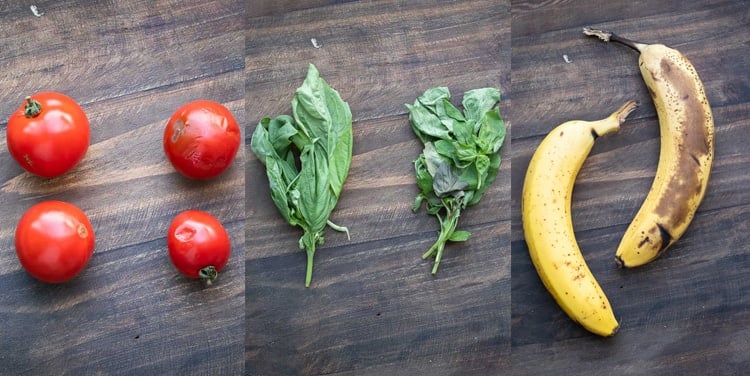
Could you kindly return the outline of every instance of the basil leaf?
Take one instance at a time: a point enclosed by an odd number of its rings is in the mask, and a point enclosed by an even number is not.
[[[432,143],[426,144],[423,152],[425,156],[425,161],[428,171],[433,178],[433,189],[437,197],[444,197],[449,195],[453,195],[467,187],[467,184],[461,180],[456,170],[450,160],[437,153]]]
[[[486,113],[492,110],[500,100],[500,93],[498,89],[494,88],[482,88],[468,91],[464,93],[462,103],[464,110],[464,114],[467,120],[477,123],[481,122]]]
[[[450,241],[459,242],[468,240],[471,234],[469,231],[462,230],[458,230],[453,233],[449,239]]]
[[[324,227],[328,226],[335,230],[348,232],[348,228],[331,223],[328,218],[336,205],[351,166],[352,143],[352,116],[348,104],[342,100],[338,92],[330,87],[320,76],[316,67],[310,63],[305,80],[295,93],[291,101],[292,116],[282,115],[273,119],[263,118],[254,132],[251,141],[251,149],[266,167],[272,199],[282,215],[291,224],[305,230],[298,244],[307,252],[308,260],[305,285],[309,286],[311,280],[313,260],[316,245],[324,244]]]
[[[298,88],[292,102],[292,111],[297,122],[305,125],[304,130],[327,154],[329,179],[333,193],[337,198],[341,191],[350,167],[352,148],[352,116],[348,104],[342,100],[338,92],[330,87],[320,76],[314,65],[310,65],[308,74],[302,86]]]
[[[449,89],[446,87],[435,87],[425,91],[422,95],[417,98],[417,102],[422,106],[426,108],[432,108],[436,107],[438,103],[442,103],[444,99],[450,99],[451,95]]]
[[[432,192],[433,180],[432,176],[427,168],[426,161],[423,153],[415,162],[415,167],[417,182],[419,188],[422,193],[427,193]]]
[[[438,117],[427,108],[415,102],[415,106],[406,105],[410,112],[409,119],[414,133],[418,135],[423,144],[435,139],[450,139],[449,129],[443,124]]]
[[[496,177],[499,167],[501,163],[501,159],[499,154],[490,154],[489,157],[490,160],[488,169],[487,170],[487,175],[484,180],[482,184],[474,193],[472,198],[467,199],[466,206],[469,206],[477,204],[483,195],[489,188],[494,181]]]
[[[503,120],[500,117],[499,111],[488,111],[482,119],[476,139],[476,144],[480,146],[480,150],[487,154],[497,153],[501,147],[505,137],[506,131]]]
[[[440,232],[438,239],[422,258],[435,257],[432,273],[436,273],[446,241],[462,241],[468,239],[469,232],[455,230],[461,211],[467,206],[477,204],[496,177],[501,161],[498,153],[504,141],[506,130],[497,105],[500,99],[500,91],[494,88],[485,88],[466,91],[462,100],[463,114],[451,103],[449,90],[443,86],[426,90],[412,105],[408,105],[410,126],[424,146],[421,154],[415,162],[415,172],[420,192],[414,201],[413,210],[417,210],[424,202],[428,213],[437,217],[440,223]]]
[[[296,187],[300,194],[299,209],[302,217],[309,226],[312,231],[317,232],[321,231],[325,226],[331,209],[330,204],[329,176],[328,165],[325,156],[324,151],[309,144],[301,153],[300,158],[302,167],[300,172],[300,176],[297,182]]]

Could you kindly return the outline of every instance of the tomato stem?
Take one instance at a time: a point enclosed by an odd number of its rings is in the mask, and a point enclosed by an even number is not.
[[[42,109],[41,103],[31,98],[31,96],[25,97],[26,103],[24,107],[24,116],[28,118],[32,118],[37,116],[41,113]]]
[[[198,274],[199,278],[207,285],[205,286],[210,286],[214,280],[218,277],[218,272],[214,266],[210,265],[200,269]]]

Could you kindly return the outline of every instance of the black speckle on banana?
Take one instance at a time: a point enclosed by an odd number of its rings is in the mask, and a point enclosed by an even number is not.
[[[585,262],[575,237],[571,214],[571,198],[575,180],[596,139],[605,134],[618,131],[622,122],[637,106],[636,102],[630,100],[607,118],[596,121],[569,121],[558,126],[546,136],[536,150],[529,164],[523,185],[522,202],[522,220],[524,235],[532,261],[545,287],[568,316],[591,332],[603,336],[610,336],[616,333],[619,326],[606,296]]]
[[[660,44],[646,44],[635,42],[601,30],[584,29],[584,34],[596,36],[603,40],[622,43],[640,52],[639,65],[642,76],[654,102],[660,126],[660,154],[655,178],[649,192],[636,216],[626,231],[616,252],[615,260],[619,266],[634,267],[646,264],[655,259],[684,234],[704,196],[708,182],[714,154],[714,125],[711,109],[701,81],[695,69],[688,59],[678,51]]]

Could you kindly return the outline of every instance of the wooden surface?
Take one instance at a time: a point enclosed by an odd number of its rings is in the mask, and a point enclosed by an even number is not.
[[[178,106],[192,99],[205,98],[224,103],[244,124],[243,49],[244,9],[239,1],[182,1],[179,5],[146,1],[109,2],[35,1],[41,16],[32,15],[28,2],[5,1],[0,4],[0,209],[0,373],[29,375],[242,374],[244,365],[244,172],[242,152],[227,173],[212,181],[192,182],[178,175],[164,157],[161,141],[164,124]],[[62,91],[78,101],[91,120],[92,140],[87,154],[79,166],[62,178],[47,180],[31,177],[13,162],[4,143],[7,119],[28,94],[44,90]],[[73,281],[57,286],[33,280],[21,267],[15,255],[13,240],[16,222],[30,205],[48,199],[65,200],[87,212],[96,233],[96,249],[87,269]],[[165,238],[169,222],[178,212],[191,208],[207,210],[224,223],[234,244],[229,264],[215,285],[208,289],[179,275],[168,259]]]
[[[349,103],[353,116],[353,159],[349,176],[331,220],[350,229],[351,237],[328,230],[325,244],[316,251],[312,287],[304,288],[305,254],[297,247],[301,231],[286,224],[271,202],[264,168],[248,148],[246,152],[247,243],[246,254],[246,368],[249,375],[340,375],[499,374],[509,364],[510,282],[510,159],[503,160],[499,176],[480,204],[465,211],[458,226],[474,233],[467,243],[448,245],[437,277],[430,274],[431,264],[419,257],[437,239],[438,221],[423,211],[410,211],[417,189],[412,165],[422,147],[410,129],[405,103],[411,103],[428,87],[448,85],[457,104],[465,90],[493,85],[509,96],[510,70],[510,11],[507,3],[495,1],[417,1],[327,2],[285,9],[269,1],[247,7],[246,58],[247,138],[262,117],[290,113],[291,96],[304,78],[309,63],[314,63],[327,81]],[[509,121],[507,101],[501,102],[501,112]],[[509,156],[508,141],[501,155]],[[314,48],[312,38],[322,47]]]
[[[750,155],[746,137],[750,134],[750,54],[750,9],[747,2],[714,0],[687,2],[644,1],[619,3],[588,0],[573,2],[512,2],[512,115],[514,122],[512,142],[512,341],[512,371],[518,375],[745,375],[750,364],[750,281],[748,277],[750,216]],[[618,243],[650,187],[658,160],[659,134],[654,106],[639,75],[636,52],[618,44],[607,45],[580,33],[582,26],[605,28],[631,39],[649,43],[660,42],[679,49],[692,61],[703,80],[716,122],[716,152],[714,166],[705,198],[688,232],[659,259],[646,266],[631,270],[618,270],[612,260]],[[567,318],[544,289],[530,261],[521,230],[519,205],[523,178],[534,149],[551,128],[569,119],[601,119],[631,97],[642,104],[619,133],[599,138],[577,180],[573,196],[573,221],[583,254],[607,294],[622,327],[617,335],[606,340],[593,336]]]
[[[600,375],[743,374],[750,365],[750,283],[748,279],[750,216],[750,153],[745,140],[750,133],[750,31],[750,8],[746,1],[704,0],[691,2],[519,1],[262,1],[136,2],[39,1],[37,18],[25,1],[0,3],[0,210],[0,374],[17,374],[418,375]],[[160,132],[176,107],[198,97],[225,103],[244,127],[246,142],[261,117],[289,113],[291,96],[303,80],[308,63],[316,64],[324,78],[350,103],[354,119],[354,156],[349,176],[332,220],[350,228],[352,238],[330,231],[316,254],[312,287],[304,288],[305,255],[297,246],[301,231],[286,224],[272,204],[263,167],[247,147],[229,171],[216,180],[195,183],[176,174],[163,156]],[[617,270],[612,260],[615,247],[650,186],[659,156],[656,113],[637,69],[637,54],[622,46],[605,44],[579,33],[582,26],[603,27],[635,40],[666,43],[685,52],[703,78],[716,122],[716,158],[706,198],[687,233],[663,257],[640,269]],[[544,289],[529,260],[520,225],[519,199],[526,167],[536,145],[553,126],[570,119],[598,119],[632,97],[642,105],[619,133],[599,138],[579,177],[573,199],[573,217],[582,251],[610,299],[623,326],[615,337],[601,340],[569,321]],[[465,211],[459,226],[475,233],[467,243],[449,245],[437,276],[429,275],[431,263],[419,258],[437,237],[437,220],[410,207],[417,192],[412,163],[421,146],[409,128],[405,104],[437,84],[450,87],[457,104],[464,90],[493,85],[502,90],[501,113],[513,130],[505,143],[500,174],[481,204]],[[5,143],[6,120],[25,95],[42,90],[59,90],[77,99],[92,122],[92,144],[83,162],[66,176],[48,181],[27,175],[9,157]],[[36,281],[19,266],[12,241],[17,220],[30,205],[49,198],[72,202],[89,214],[98,239],[95,254],[85,271],[72,282],[53,286]],[[177,274],[166,256],[165,233],[172,216],[191,207],[212,212],[227,226],[234,246],[229,265],[216,285],[208,289]]]

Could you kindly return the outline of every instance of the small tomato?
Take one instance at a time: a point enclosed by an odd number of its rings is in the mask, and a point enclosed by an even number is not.
[[[11,155],[20,166],[30,173],[47,178],[57,177],[71,170],[86,154],[90,141],[90,125],[87,116],[78,104],[71,98],[63,94],[54,92],[41,92],[26,98],[26,102],[9,117],[6,136],[8,148]]]
[[[15,234],[15,246],[17,255],[21,264],[28,273],[39,280],[50,283],[59,283],[67,281],[75,277],[85,268],[93,253],[95,245],[94,231],[85,213],[72,204],[60,201],[45,201],[34,205],[25,212],[18,223]]]
[[[224,268],[228,261],[231,249],[229,236],[223,226],[216,218],[205,212],[197,210],[188,210],[178,214],[173,220],[169,228],[167,236],[167,243],[169,256],[172,262],[179,272],[191,278],[199,278],[210,285],[217,277],[219,272]]]
[[[168,121],[163,135],[163,145],[166,156],[175,169],[186,177],[196,179],[208,179],[217,176],[223,172],[231,165],[240,146],[241,136],[237,122],[229,110],[220,103],[206,100],[197,100],[184,105],[177,110]]]

